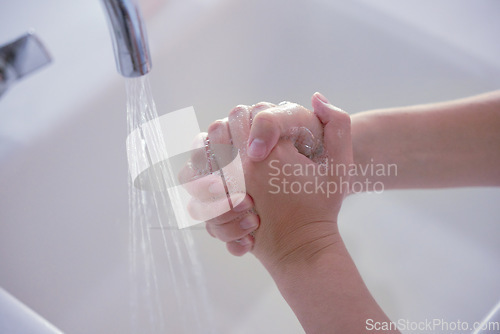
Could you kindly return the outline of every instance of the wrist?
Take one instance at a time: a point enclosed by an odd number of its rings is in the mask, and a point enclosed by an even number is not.
[[[401,165],[401,150],[393,145],[394,139],[385,140],[389,136],[387,129],[383,127],[391,122],[390,113],[386,110],[371,111],[363,112],[352,116],[351,128],[354,171],[350,171],[350,191],[349,195],[364,192],[374,192],[378,193],[386,189],[390,189],[394,188],[394,184],[400,180],[397,179],[400,163]]]
[[[336,220],[329,220],[327,221],[316,221],[303,224],[298,228],[293,228],[289,225],[290,228],[286,231],[271,231],[257,230],[255,236],[255,245],[253,253],[266,268],[273,277],[287,276],[286,272],[294,272],[298,269],[305,269],[311,265],[321,263],[333,256],[349,256],[340,236]],[[265,237],[261,234],[267,233]]]
[[[328,332],[351,333],[362,333],[366,331],[366,319],[375,319],[379,321],[389,321],[369,292],[361,277],[340,236],[338,236],[337,241],[329,246],[306,257],[302,256],[294,256],[294,261],[282,261],[272,268],[268,269],[279,290],[298,318],[307,333],[324,333]]]
[[[370,128],[369,120],[366,113],[359,113],[351,116],[351,133],[352,139],[353,161],[354,165],[362,165],[367,163],[372,155],[369,151],[370,151],[370,139],[368,135]],[[362,181],[359,175],[351,175],[351,184]]]

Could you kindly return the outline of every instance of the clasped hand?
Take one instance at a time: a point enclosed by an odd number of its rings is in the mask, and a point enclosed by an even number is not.
[[[336,171],[346,169],[330,168],[328,166],[343,164],[347,167],[352,161],[352,150],[349,115],[332,105],[318,92],[312,96],[313,112],[297,104],[286,102],[279,105],[262,102],[253,106],[239,106],[233,109],[227,118],[213,122],[206,133],[200,134],[198,140],[204,140],[210,148],[219,145],[232,145],[240,154],[247,193],[231,193],[231,199],[237,204],[228,212],[206,221],[207,232],[226,243],[230,253],[239,256],[251,251],[267,268],[292,260],[305,259],[326,250],[340,240],[337,225],[337,216],[347,191],[348,175],[338,175]],[[196,219],[202,218],[207,210],[211,210],[223,201],[228,201],[228,186],[224,187],[215,181],[220,175],[207,175],[207,165],[217,164],[217,154],[200,156],[199,150],[191,159],[179,176],[182,181],[190,180],[188,190],[192,196],[188,211]],[[328,185],[328,193],[324,187],[317,184]],[[226,182],[232,182],[227,177]]]

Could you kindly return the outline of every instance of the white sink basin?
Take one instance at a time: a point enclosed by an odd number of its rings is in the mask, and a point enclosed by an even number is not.
[[[53,73],[49,68],[13,88],[0,102],[0,116],[9,115],[12,126],[0,136],[12,144],[0,161],[0,285],[66,333],[130,333],[128,301],[128,221],[125,96],[123,80],[115,74],[111,48],[103,14],[99,19],[97,6],[80,0],[82,22],[66,29],[56,14],[36,16],[41,25],[46,24],[48,47],[56,50]],[[215,119],[225,117],[233,105],[291,100],[308,106],[311,94],[318,90],[343,109],[352,113],[368,109],[445,100],[496,89],[500,84],[500,66],[462,46],[428,29],[421,29],[415,21],[398,19],[396,12],[375,7],[373,2],[293,1],[199,1],[185,5],[171,0],[148,23],[154,70],[149,75],[160,114],[194,105],[203,130]],[[457,190],[388,192],[381,195],[364,195],[348,198],[341,213],[341,231],[368,286],[392,319],[419,320],[437,318],[449,321],[479,321],[496,304],[500,288],[499,189],[463,189]],[[225,246],[200,230],[193,231],[206,271],[206,280],[217,333],[304,333],[293,314],[281,297],[269,276],[253,257],[234,258],[225,251]],[[473,6],[465,18],[456,13],[455,23],[467,22],[487,41],[495,43],[497,35],[481,17],[493,13],[486,1],[474,1],[485,6]],[[61,121],[36,132],[36,121],[56,110],[68,112],[53,116]],[[73,38],[87,35],[88,47],[79,59]],[[11,17],[21,13],[21,6],[10,5]],[[56,1],[44,9],[57,14]],[[450,6],[467,6],[468,1],[453,1]],[[23,109],[19,120],[9,112]],[[170,320],[173,329],[179,319]],[[418,9],[419,2],[408,2]]]

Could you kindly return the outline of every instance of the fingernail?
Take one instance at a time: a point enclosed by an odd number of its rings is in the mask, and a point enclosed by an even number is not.
[[[252,216],[247,216],[240,221],[240,227],[244,230],[245,230],[257,227],[257,223],[256,219]]]
[[[237,206],[233,208],[233,211],[238,212],[242,212],[250,209],[252,205],[252,203],[251,202],[247,200],[243,200],[242,202],[237,205]]]
[[[258,138],[254,138],[256,139],[253,139],[248,148],[247,153],[250,158],[261,158],[265,156],[266,152],[266,146],[264,141]]]
[[[318,92],[316,92],[316,95],[320,101],[326,104],[329,104],[329,102],[325,96]]]

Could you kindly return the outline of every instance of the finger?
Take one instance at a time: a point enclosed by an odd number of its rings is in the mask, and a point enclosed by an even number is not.
[[[207,201],[203,201],[197,198],[191,197],[187,205],[187,210],[190,215],[194,220],[201,221],[208,221],[225,213],[231,210],[227,197],[224,197],[212,200]]]
[[[190,158],[182,167],[179,172],[177,177],[179,182],[188,192],[192,196],[196,197],[201,200],[212,200],[219,197],[225,196],[225,191],[221,177],[216,173],[212,173],[217,164],[213,161],[213,157],[210,156],[210,152],[206,148],[206,143],[208,142],[207,133],[199,133],[193,141],[193,150],[190,151]]]
[[[226,190],[219,169],[232,159],[231,141],[226,118],[222,120],[218,120],[211,124],[207,133],[202,133],[195,138],[193,145],[201,148],[192,151],[190,162],[183,167],[179,174],[179,179],[189,194],[203,201],[222,197],[226,195]],[[207,150],[203,149],[208,146]]]
[[[254,242],[253,238],[249,235],[246,236],[237,241],[228,242],[226,245],[227,248],[230,253],[235,256],[241,256],[252,250]]]
[[[233,151],[231,150],[232,146],[232,142],[229,127],[229,122],[227,118],[215,121],[209,126],[208,131],[208,140],[210,152],[209,153],[211,157],[214,162],[214,167],[213,171],[218,170],[226,165],[231,161],[233,157],[232,155]]]
[[[206,151],[206,147],[207,133],[203,132],[197,135],[193,140],[191,154],[189,162],[193,171],[200,175],[208,175],[211,171],[210,161],[208,160],[208,156]]]
[[[250,116],[250,126],[252,126],[253,120],[258,113],[264,110],[276,107],[276,105],[272,103],[266,102],[260,102],[256,104],[252,106],[251,105]]]
[[[254,207],[254,203],[252,198],[249,194],[244,194],[244,199],[235,207],[232,210],[206,221],[211,224],[216,225],[224,224],[244,215]]]
[[[249,144],[247,152],[249,158],[255,161],[260,161],[266,158],[270,152],[277,143],[280,138],[290,135],[291,130],[299,128],[306,128],[311,132],[313,137],[322,138],[322,126],[318,119],[314,115],[311,111],[297,104],[287,102],[278,106],[264,110],[255,115],[250,132],[248,142]]]
[[[193,180],[209,173],[206,153],[203,148],[205,140],[207,133],[200,133],[194,138],[192,146],[193,149],[190,151],[190,155],[189,160],[185,162],[185,163],[178,173],[178,181],[182,184]]]
[[[314,110],[314,112],[324,126],[324,141],[327,152],[331,158],[335,157],[336,160],[341,161],[344,159],[352,159],[351,128],[350,115],[329,103],[325,97],[319,93],[315,93],[312,98],[312,103]]]
[[[230,195],[230,200],[225,196],[208,200],[205,201],[195,197],[190,198],[187,206],[187,210],[193,220],[201,221],[205,221],[210,223],[223,224],[237,217],[246,211],[251,210],[254,204],[252,198],[245,193],[235,193]],[[238,203],[235,207],[231,207],[231,203]]]
[[[250,213],[239,218],[224,224],[219,225],[207,223],[210,227],[210,232],[214,234],[219,240],[226,242],[234,241],[242,238],[248,234],[254,231],[258,228],[259,224],[259,218],[256,214]]]
[[[192,169],[186,166],[181,171],[179,175],[179,180],[185,180],[188,179],[188,181],[183,182],[181,181],[182,185],[187,191],[190,195],[202,201],[211,201],[215,199],[225,198],[227,197],[225,188],[222,179],[220,175],[216,173],[207,175],[202,177],[194,175]]]
[[[213,228],[213,224],[207,224],[209,223],[205,224],[205,227],[210,236],[211,236],[215,238],[216,238],[216,236],[212,230]]]
[[[209,139],[210,153],[213,157],[214,162],[214,173],[220,175],[220,180],[216,183],[211,185],[210,191],[218,193],[224,188],[225,192],[231,200],[231,206],[236,206],[242,199],[241,193],[245,193],[244,175],[241,166],[240,159],[236,159],[239,153],[237,147],[233,146],[229,127],[230,121],[228,118],[215,122],[209,127],[208,136]],[[239,130],[236,135],[240,135]]]
[[[239,105],[231,110],[228,117],[229,130],[231,137],[233,145],[243,153],[246,151],[248,137],[250,130],[250,113],[251,107],[244,105]]]

